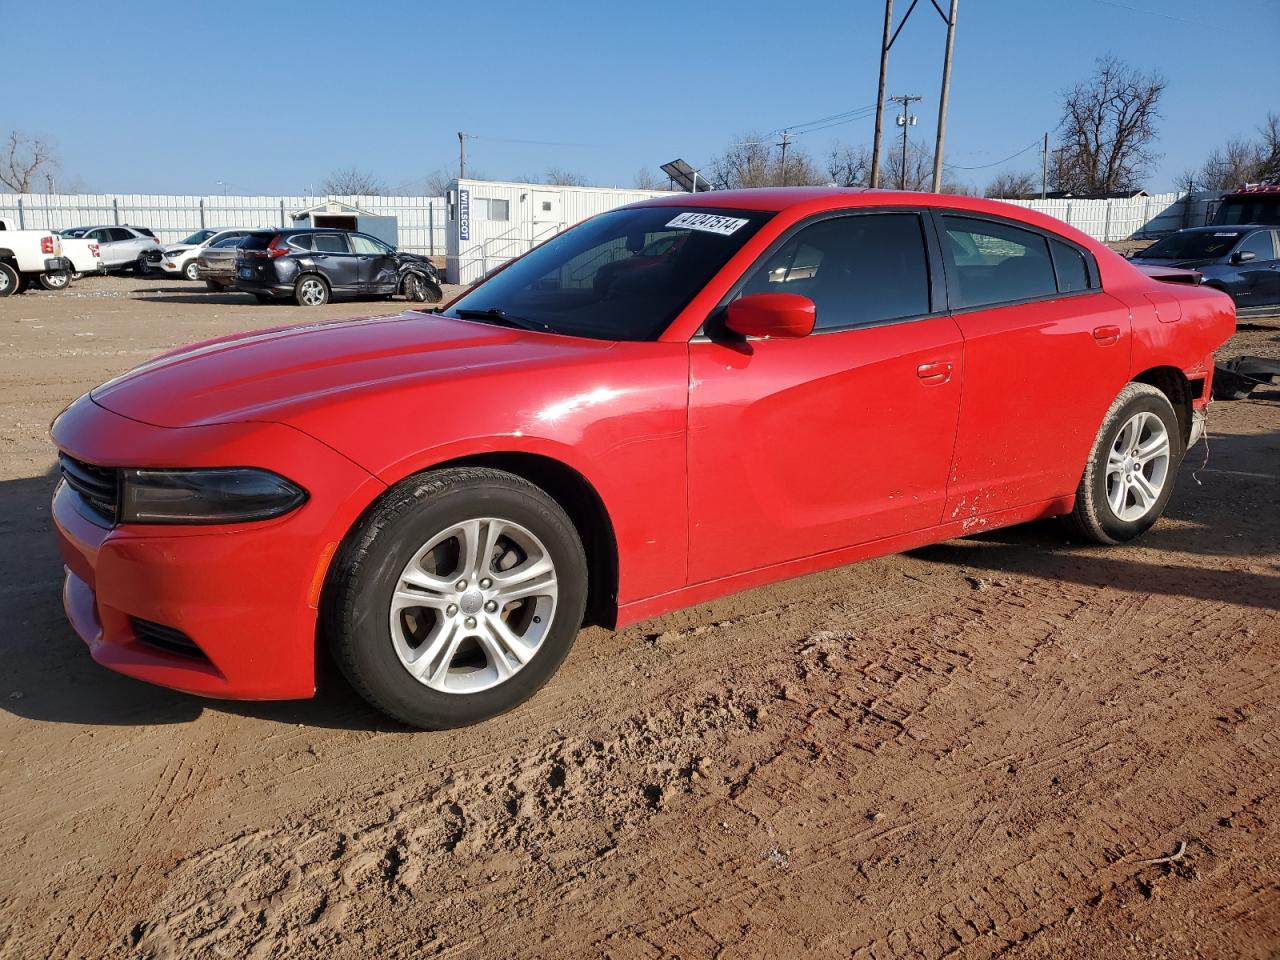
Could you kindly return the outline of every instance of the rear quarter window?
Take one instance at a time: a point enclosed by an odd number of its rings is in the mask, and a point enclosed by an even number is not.
[[[1060,240],[1051,240],[1050,245],[1054,267],[1057,278],[1059,292],[1064,293],[1078,292],[1090,289],[1093,285],[1089,268],[1084,255],[1075,247]]]
[[[966,217],[943,215],[944,241],[948,244],[955,269],[961,309],[1034,299],[1056,295],[1058,289],[1048,241],[1043,235],[999,222]]]

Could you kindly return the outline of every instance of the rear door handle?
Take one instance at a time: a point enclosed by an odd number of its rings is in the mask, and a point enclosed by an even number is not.
[[[1092,334],[1096,342],[1102,346],[1108,346],[1116,344],[1119,340],[1121,334],[1121,330],[1119,326],[1111,325],[1103,325],[1093,329]]]
[[[947,383],[951,377],[953,366],[950,362],[939,361],[920,364],[916,371],[918,378],[927,385],[939,385]]]

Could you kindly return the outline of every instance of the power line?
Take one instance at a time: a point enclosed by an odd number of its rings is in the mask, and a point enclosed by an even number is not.
[[[1093,2],[1126,10],[1150,17],[1156,17],[1187,24],[1199,25],[1197,21],[1161,12],[1143,9],[1113,0],[1093,0]]]
[[[1006,163],[1026,153],[1031,149],[1040,145],[1040,140],[1038,139],[1027,146],[1021,149],[1015,153],[1005,158],[988,164],[966,166],[944,163],[944,166],[953,170],[976,170],[985,169]]]
[[[517,143],[521,144],[551,146],[589,148],[608,148],[618,146],[613,144],[570,142],[536,140],[467,133],[465,138],[475,140],[483,140],[495,142]]]

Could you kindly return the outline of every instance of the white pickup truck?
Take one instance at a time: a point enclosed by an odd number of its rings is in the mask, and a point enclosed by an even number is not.
[[[11,219],[0,218],[0,297],[10,296],[18,292],[26,282],[34,279],[48,289],[61,289],[74,266],[62,254],[61,238],[55,232],[44,230],[19,230]]]

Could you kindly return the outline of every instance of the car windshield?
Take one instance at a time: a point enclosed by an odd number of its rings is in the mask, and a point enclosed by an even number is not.
[[[652,340],[661,334],[684,307],[771,216],[770,212],[664,206],[626,208],[599,215],[553,238],[471,290],[444,312],[447,316],[485,320],[576,336],[612,340]],[[653,252],[659,241],[669,241],[660,255]]]
[[[1280,224],[1280,193],[1266,194],[1227,198],[1221,202],[1213,219],[1214,225],[1263,224]]]
[[[199,245],[217,233],[213,230],[202,229],[192,234],[180,241],[181,244],[194,245]]]
[[[1177,233],[1163,239],[1138,254],[1139,259],[1190,260],[1199,259],[1215,259],[1226,255],[1242,236],[1241,231],[1204,231]]]

